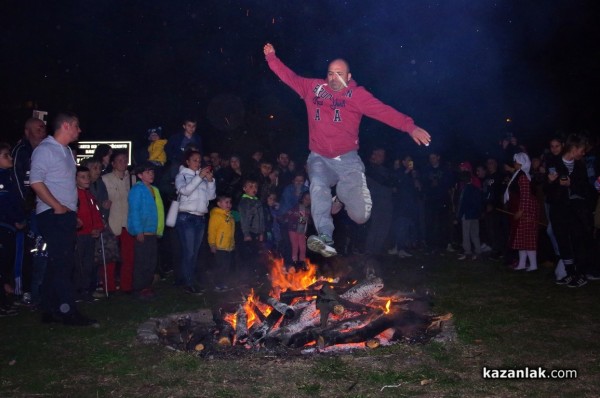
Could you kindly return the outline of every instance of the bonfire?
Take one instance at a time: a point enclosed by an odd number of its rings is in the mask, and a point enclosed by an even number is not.
[[[205,354],[232,348],[248,350],[299,350],[304,353],[344,351],[354,349],[374,348],[403,340],[414,341],[428,339],[440,330],[443,321],[448,320],[451,316],[435,317],[429,313],[429,297],[400,291],[385,291],[383,280],[369,268],[362,280],[319,276],[317,265],[307,261],[305,269],[287,270],[281,259],[271,258],[269,262],[269,277],[271,284],[269,294],[259,294],[253,289],[241,297],[234,311],[227,312],[221,309],[213,312],[211,321],[203,320],[193,314],[176,314],[163,319],[150,320],[145,329],[154,328],[154,333],[149,340],[158,340],[172,348]]]

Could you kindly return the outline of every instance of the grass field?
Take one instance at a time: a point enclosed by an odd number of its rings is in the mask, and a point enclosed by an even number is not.
[[[600,282],[591,282],[583,288],[575,289],[553,285],[553,271],[549,267],[530,274],[517,273],[491,261],[463,262],[455,260],[456,256],[430,256],[420,255],[409,260],[388,256],[381,257],[381,272],[388,288],[425,292],[431,295],[436,313],[452,313],[457,338],[451,341],[422,344],[404,344],[347,354],[278,357],[262,352],[226,359],[201,358],[155,346],[146,346],[138,343],[135,336],[138,325],[151,317],[218,305],[225,296],[210,292],[200,297],[187,295],[167,281],[156,284],[158,297],[151,301],[141,301],[130,296],[116,295],[107,300],[81,306],[82,311],[100,321],[100,328],[75,328],[59,325],[44,325],[39,322],[39,314],[23,310],[17,317],[0,318],[0,397],[335,397],[403,397],[416,396],[479,397],[483,396],[514,397],[600,397]],[[482,366],[493,368],[517,368],[576,369],[579,377],[569,380],[487,380],[482,377]],[[336,261],[355,261],[341,258]]]

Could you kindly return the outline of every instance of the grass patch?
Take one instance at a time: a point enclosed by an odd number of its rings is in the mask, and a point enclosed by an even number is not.
[[[259,352],[245,356],[214,360],[173,352],[161,347],[140,345],[135,338],[137,326],[151,317],[160,317],[170,313],[221,306],[224,302],[238,299],[239,292],[227,297],[210,292],[200,297],[187,295],[172,286],[169,280],[156,285],[158,298],[148,303],[126,295],[116,295],[107,300],[81,306],[83,312],[101,321],[101,328],[70,328],[59,325],[41,325],[38,314],[24,311],[16,317],[0,319],[0,329],[4,340],[11,343],[0,345],[0,396],[21,397],[39,396],[206,397],[248,397],[257,396],[275,398],[291,396],[331,397],[426,396],[499,396],[507,397],[538,396],[593,397],[600,382],[600,364],[595,353],[600,352],[600,342],[596,337],[600,327],[600,283],[592,282],[582,289],[569,289],[553,285],[552,269],[543,269],[530,275],[511,272],[494,262],[463,263],[449,257],[417,256],[403,261],[391,256],[381,257],[386,288],[429,293],[436,314],[452,312],[458,340],[450,343],[432,342],[421,345],[399,345],[337,356],[275,357]],[[578,380],[529,381],[525,380],[482,380],[481,371],[483,365],[512,368],[542,366],[553,369],[574,368],[580,371]],[[384,385],[398,385],[402,387],[381,390]]]
[[[347,378],[351,377],[350,370],[349,366],[339,357],[332,357],[330,358],[318,359],[313,367],[312,372],[316,377],[318,377],[331,380]]]
[[[307,395],[312,395],[320,393],[321,389],[321,385],[317,383],[312,383],[308,384],[304,384],[297,386],[297,389]]]

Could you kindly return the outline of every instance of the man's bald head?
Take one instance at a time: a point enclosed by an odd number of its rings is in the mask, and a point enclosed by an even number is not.
[[[347,87],[347,85],[351,78],[351,75],[349,65],[344,59],[339,58],[334,60],[330,63],[328,67],[327,78],[328,86],[334,91],[339,91]]]
[[[24,129],[24,133],[25,137],[29,142],[33,148],[37,147],[41,142],[41,141],[47,137],[46,125],[42,120],[35,118],[31,118],[26,121]]]

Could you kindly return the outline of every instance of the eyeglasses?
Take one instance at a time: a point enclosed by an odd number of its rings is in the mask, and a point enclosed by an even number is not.
[[[10,159],[12,159],[11,155],[9,154],[11,153],[5,152],[4,153],[0,153],[0,157]]]

